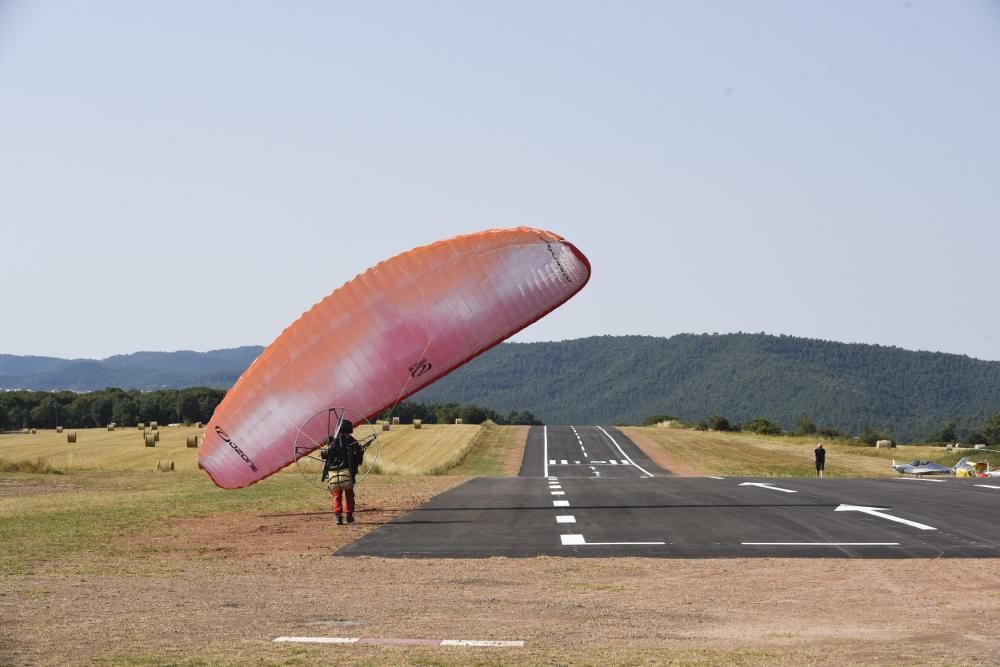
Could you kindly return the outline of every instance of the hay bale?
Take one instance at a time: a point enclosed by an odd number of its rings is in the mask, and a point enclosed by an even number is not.
[[[399,425],[400,423],[400,418],[398,417],[393,417],[392,420],[392,424],[395,425]]]
[[[986,444],[979,443],[981,444],[976,444],[974,445],[974,449],[979,450],[988,448]]]
[[[413,425],[414,429],[421,429],[422,425],[422,420],[418,419],[414,419],[413,421]]]
[[[61,426],[57,426],[56,429],[56,433],[62,433],[63,431],[63,427]]]
[[[138,430],[144,431],[145,429],[145,423],[143,422],[139,422],[137,425]]]
[[[107,432],[111,432],[115,431],[116,427],[116,423],[111,423],[107,425]]]
[[[876,448],[894,448],[895,444],[890,440],[878,440],[876,443]]]
[[[456,418],[455,420],[455,424],[457,425],[461,425],[464,423],[462,418]]]
[[[391,426],[389,422],[387,421],[382,423],[382,430],[385,431],[390,431]]]
[[[33,435],[36,434],[36,430],[35,428],[31,428],[29,432],[29,433]]]
[[[145,447],[155,447],[156,443],[156,438],[153,433],[146,433],[144,436]]]
[[[186,446],[189,448],[196,448],[198,445],[198,436],[187,436],[186,441]]]
[[[203,428],[203,424],[201,421],[197,421],[195,424],[195,428],[197,429],[201,429]]]
[[[174,471],[174,460],[159,460],[157,464],[157,472],[167,472]]]
[[[155,442],[159,442],[160,438],[160,432],[158,431],[154,431],[153,434]]]
[[[70,443],[76,443],[77,439],[77,435],[76,432],[69,432],[65,435],[67,435],[67,442]]]
[[[151,421],[149,427],[149,429],[153,431],[157,431],[158,429],[158,422],[156,421]]]

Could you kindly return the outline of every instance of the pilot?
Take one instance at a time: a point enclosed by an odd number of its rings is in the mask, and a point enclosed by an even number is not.
[[[815,459],[815,464],[818,478],[823,478],[825,465],[826,450],[824,448],[822,443],[818,443],[818,444],[814,451]]]
[[[354,523],[355,499],[354,487],[358,470],[363,460],[364,450],[353,435],[353,422],[344,419],[336,436],[329,436],[325,463],[322,478],[327,484],[332,496],[332,503],[337,525],[343,525],[346,513],[346,523]]]

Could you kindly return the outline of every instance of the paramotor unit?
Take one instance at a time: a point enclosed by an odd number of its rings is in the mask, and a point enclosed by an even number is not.
[[[302,424],[295,439],[293,452],[296,468],[307,483],[318,488],[327,489],[331,470],[331,448],[335,446],[339,439],[349,432],[357,442],[364,454],[361,464],[358,468],[354,484],[360,483],[376,467],[381,447],[375,428],[364,416],[355,411],[345,407],[330,407],[317,412]]]

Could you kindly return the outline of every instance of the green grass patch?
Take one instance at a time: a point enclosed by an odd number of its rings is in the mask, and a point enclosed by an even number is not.
[[[520,448],[520,430],[513,427],[502,427],[487,421],[481,429],[471,444],[469,449],[457,465],[449,470],[447,474],[489,477],[500,477],[505,476],[505,462],[511,451]]]
[[[74,554],[87,552],[114,555],[122,548],[114,546],[116,538],[147,529],[151,524],[177,517],[191,517],[233,512],[274,512],[325,509],[325,500],[321,495],[305,492],[300,477],[282,473],[243,490],[227,491],[217,489],[203,473],[157,473],[79,472],[64,475],[40,485],[17,473],[0,475],[0,483],[15,490],[0,497],[0,542],[6,546],[0,553],[0,575],[24,574],[34,566],[69,558]]]

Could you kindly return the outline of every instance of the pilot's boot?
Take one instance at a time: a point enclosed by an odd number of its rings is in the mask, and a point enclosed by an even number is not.
[[[344,523],[343,517],[340,513],[336,513],[336,521],[337,525],[343,525]]]
[[[349,524],[354,522],[354,519],[353,514],[349,513],[346,517],[347,523],[349,523]]]

